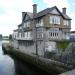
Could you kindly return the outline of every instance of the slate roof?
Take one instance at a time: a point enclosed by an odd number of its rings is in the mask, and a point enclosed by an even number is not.
[[[67,19],[71,19],[68,15],[61,13],[59,9],[55,6],[54,7],[48,8],[44,9],[46,10],[40,11],[40,12],[36,14],[38,15],[34,18],[37,18],[45,15],[51,12],[52,10],[57,9],[57,10],[61,15],[63,18]]]
[[[51,11],[52,11],[54,7],[50,8],[47,8],[39,12],[38,13],[36,17],[36,18],[39,17],[43,16],[47,14]]]
[[[15,32],[19,30],[17,29],[16,29],[12,31],[14,31]]]
[[[32,20],[33,18],[33,13],[29,12],[27,12],[27,13]]]
[[[60,11],[55,5],[54,7],[48,8],[45,9],[37,13],[35,17],[34,18],[38,18],[44,16],[49,13],[53,10],[56,9],[64,19],[70,19],[71,21],[71,18],[66,14],[64,14],[61,12]],[[24,15],[28,14],[31,20],[32,19],[33,19],[33,13],[29,12],[25,12],[27,13]],[[25,18],[25,17],[24,16],[24,18]]]
[[[22,26],[22,24],[19,24],[18,27]]]
[[[70,19],[71,21],[71,18],[66,14],[64,14],[62,13],[65,19]]]

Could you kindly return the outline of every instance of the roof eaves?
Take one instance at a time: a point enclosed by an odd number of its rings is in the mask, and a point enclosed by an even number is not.
[[[19,27],[23,24],[22,23],[17,26]]]

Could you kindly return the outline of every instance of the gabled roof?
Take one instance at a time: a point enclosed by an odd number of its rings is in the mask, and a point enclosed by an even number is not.
[[[54,7],[50,8],[47,8],[39,12],[38,13],[36,17],[36,18],[39,17],[43,16],[47,14],[51,11],[52,11]]]
[[[56,9],[64,19],[71,19],[69,16],[62,13],[60,11],[55,5],[54,7],[48,8],[45,9],[45,10],[38,12],[35,18],[41,17],[49,13],[53,10]]]
[[[32,20],[33,18],[33,13],[29,12],[27,12],[27,13]]]
[[[19,24],[18,27],[22,26],[22,24]]]
[[[63,15],[65,19],[70,19],[71,21],[71,19],[67,14],[63,14],[62,12],[62,16]]]
[[[52,10],[56,9],[59,13],[64,19],[68,19],[71,20],[71,19],[67,14],[63,14],[55,5],[54,7],[48,8],[45,9],[37,13],[35,17],[34,18],[37,18],[47,15],[47,14],[52,12]],[[23,18],[24,21],[26,15],[27,15],[31,18],[29,19],[33,19],[33,14],[34,13],[29,12],[25,12],[25,16]]]
[[[17,30],[19,29],[16,29],[12,31],[16,32],[19,31]]]
[[[30,19],[33,19],[33,13],[29,12],[25,12],[25,14],[23,18],[23,22],[25,19],[26,15],[28,15]]]

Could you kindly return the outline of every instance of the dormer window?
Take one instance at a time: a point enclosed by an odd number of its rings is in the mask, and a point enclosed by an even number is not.
[[[50,16],[49,22],[51,23],[49,24],[60,24],[60,16]]]
[[[63,20],[63,24],[68,26],[69,24],[69,20]]]

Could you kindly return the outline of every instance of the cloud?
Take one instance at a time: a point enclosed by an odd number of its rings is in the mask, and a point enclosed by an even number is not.
[[[7,11],[13,10],[14,11],[22,11],[20,12],[25,11],[31,11],[32,10],[32,6],[33,2],[32,0],[0,0],[0,6],[1,6]]]
[[[2,13],[0,13],[0,34],[7,35],[11,34],[12,30],[16,29],[17,28],[17,25],[21,23],[21,19],[22,17],[21,17],[22,16],[22,13],[20,13],[25,11],[26,12],[27,10],[28,12],[30,11],[30,12],[32,12],[32,4],[33,4],[33,1],[32,0],[0,0],[0,7],[3,11],[0,11],[0,12],[2,12]],[[3,14],[2,13],[3,13]]]
[[[56,6],[60,9],[64,7],[69,8],[70,6],[69,2],[67,1],[69,0],[43,0],[44,2],[44,3],[48,4],[49,7]]]

